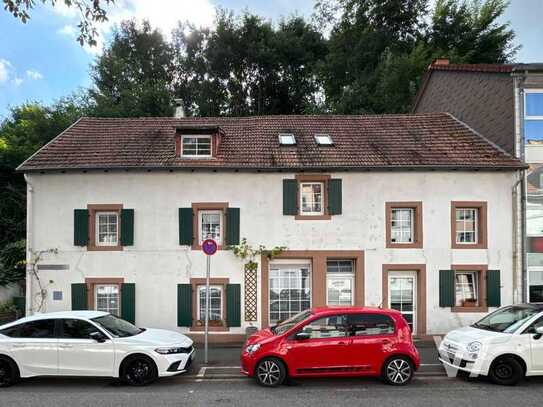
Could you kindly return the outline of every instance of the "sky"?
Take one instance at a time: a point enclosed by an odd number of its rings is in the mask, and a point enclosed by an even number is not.
[[[29,101],[51,102],[82,88],[90,86],[90,67],[102,48],[104,43],[115,24],[127,18],[148,19],[152,25],[160,28],[167,36],[179,20],[189,21],[198,26],[213,26],[216,6],[238,12],[248,10],[273,21],[293,14],[311,16],[315,0],[117,0],[108,10],[109,22],[99,25],[100,39],[98,47],[81,47],[76,41],[78,17],[74,10],[61,5],[54,8],[39,4],[32,10],[30,22],[23,24],[0,7],[0,120],[7,116],[9,107]],[[543,48],[541,44],[543,37],[543,0],[512,0],[503,20],[510,22],[517,35],[515,43],[522,46],[516,57],[517,62],[543,62]]]

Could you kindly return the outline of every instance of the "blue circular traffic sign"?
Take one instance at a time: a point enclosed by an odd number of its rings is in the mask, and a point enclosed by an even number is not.
[[[207,239],[202,242],[202,248],[203,252],[207,255],[214,255],[218,249],[218,245],[216,241],[212,239]]]

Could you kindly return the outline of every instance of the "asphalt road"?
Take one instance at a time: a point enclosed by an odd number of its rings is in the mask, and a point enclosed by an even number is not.
[[[461,379],[441,377],[415,378],[409,386],[399,388],[386,385],[374,379],[332,379],[304,380],[295,385],[269,389],[261,388],[249,379],[201,380],[178,377],[163,379],[151,386],[142,388],[133,388],[119,385],[111,380],[97,379],[30,379],[10,388],[0,390],[0,407],[12,407],[43,406],[66,407],[87,406],[91,407],[122,406],[139,406],[152,407],[173,406],[178,407],[191,406],[230,406],[273,407],[286,406],[290,407],[371,406],[433,407],[440,406],[490,406],[494,407],[507,406],[541,406],[543,391],[543,378],[531,379],[515,387],[500,387],[484,381],[468,381]]]

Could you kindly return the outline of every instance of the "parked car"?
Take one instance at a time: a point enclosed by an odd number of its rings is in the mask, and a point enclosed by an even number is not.
[[[254,378],[260,385],[272,387],[282,384],[287,377],[293,378],[331,376],[380,376],[386,382],[392,385],[406,385],[412,378],[415,370],[419,368],[419,354],[413,343],[411,333],[407,323],[398,311],[373,308],[351,307],[324,307],[304,311],[275,326],[261,330],[249,337],[243,348],[241,358],[241,373]]]
[[[470,326],[454,330],[448,333],[442,341],[439,348],[440,360],[446,367],[461,371],[472,376],[488,376],[495,384],[512,385],[517,383],[525,376],[543,375],[543,304],[520,304],[501,308],[483,318],[478,322]]]
[[[186,372],[195,356],[192,340],[182,334],[166,330],[139,328],[126,321],[108,313],[95,311],[74,311],[33,315],[5,325],[0,326],[0,387],[8,386],[23,378],[37,376],[102,376],[119,378],[128,385],[146,385],[154,381],[157,377],[170,376]]]

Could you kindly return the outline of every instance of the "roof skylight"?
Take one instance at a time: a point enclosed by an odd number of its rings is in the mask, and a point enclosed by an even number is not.
[[[315,142],[320,145],[333,145],[333,141],[330,135],[328,134],[314,134]]]
[[[296,140],[294,134],[290,133],[280,133],[279,136],[279,143],[282,145],[294,145],[296,144]]]

